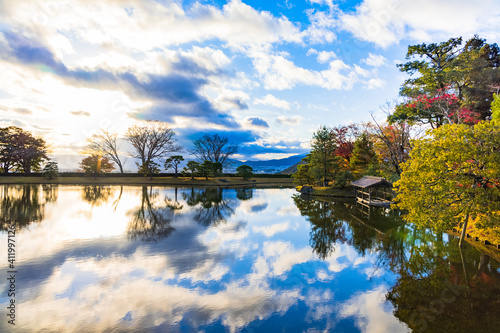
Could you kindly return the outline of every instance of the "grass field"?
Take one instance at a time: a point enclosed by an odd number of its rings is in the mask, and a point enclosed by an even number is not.
[[[80,185],[146,185],[169,186],[212,186],[227,187],[246,186],[273,187],[294,187],[293,179],[289,178],[254,178],[249,180],[245,180],[240,177],[230,177],[210,178],[207,180],[203,177],[197,177],[193,180],[189,177],[154,177],[152,180],[147,177],[90,177],[60,177],[50,180],[43,177],[0,177],[0,184],[57,184]]]

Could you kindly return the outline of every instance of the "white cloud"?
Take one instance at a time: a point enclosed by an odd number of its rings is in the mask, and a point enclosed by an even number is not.
[[[357,327],[363,332],[385,333],[388,332],[404,332],[408,331],[408,327],[403,323],[398,320],[394,316],[391,309],[386,306],[385,294],[388,292],[384,287],[378,287],[376,289],[355,295],[344,303],[339,306],[339,316],[342,318],[353,318]]]
[[[275,119],[278,123],[292,126],[296,126],[300,124],[303,119],[303,117],[296,115],[292,116],[279,116]]]
[[[329,8],[333,8],[336,6],[333,4],[333,0],[308,0],[311,4],[315,4],[324,5],[328,6]]]
[[[449,36],[471,36],[476,33],[489,39],[495,39],[499,37],[500,23],[498,19],[500,12],[500,7],[492,0],[477,2],[465,0],[433,0],[411,1],[377,0],[366,0],[356,7],[355,13],[340,13],[339,18],[342,23],[341,27],[351,32],[359,39],[372,42],[383,47],[387,47],[398,42],[402,39],[409,37],[420,41],[438,38],[449,38]]]
[[[270,94],[268,94],[262,98],[258,98],[254,100],[253,104],[258,105],[258,104],[274,106],[274,107],[282,109],[289,110],[291,109],[290,104],[290,103],[284,100],[276,98],[276,97]]]
[[[374,78],[367,81],[366,88],[369,89],[374,89],[382,87],[387,83],[382,79],[376,78]]]
[[[180,52],[180,55],[187,59],[191,60],[191,61],[199,66],[204,68],[210,71],[215,71],[222,68],[227,65],[231,63],[231,60],[225,55],[223,51],[219,49],[215,49],[208,47],[201,48],[201,47],[194,46],[191,51],[184,51]]]
[[[283,232],[289,229],[291,227],[290,226],[289,222],[282,222],[284,223],[279,223],[268,226],[256,226],[252,227],[253,232],[260,233],[266,236],[267,237],[271,237],[278,233]]]
[[[21,0],[2,5],[3,20],[37,34],[46,41],[51,40],[58,42],[51,45],[56,53],[66,54],[75,52],[74,48],[65,41],[64,36],[73,35],[78,39],[108,49],[128,49],[142,52],[168,46],[218,39],[236,47],[244,45],[266,44],[280,41],[301,42],[301,35],[299,29],[285,17],[273,17],[269,12],[260,12],[238,0],[230,1],[220,9],[213,6],[197,3],[186,12],[177,2],[164,2],[131,0],[127,1],[102,1],[92,0],[65,2],[52,2],[48,5],[44,2],[36,4],[26,0]]]
[[[258,51],[254,50],[250,55],[253,59],[254,66],[264,83],[264,88],[280,90],[290,89],[300,84],[314,86],[319,86],[331,90],[348,90],[352,88],[355,83],[359,81],[360,70],[355,66],[354,68],[344,63],[341,59],[330,61],[328,70],[319,71],[311,70],[300,67],[296,65],[291,61],[280,55],[274,55],[263,52],[262,50]]]
[[[379,67],[388,63],[388,61],[385,57],[381,55],[377,55],[370,53],[369,54],[368,58],[361,60],[361,62],[365,63],[370,66]]]
[[[276,213],[277,215],[282,216],[292,215],[293,216],[300,216],[300,211],[295,205],[291,205],[293,206],[281,207],[276,211]]]
[[[338,27],[338,21],[331,12],[316,11],[310,10],[306,12],[311,24],[303,33],[303,36],[307,38],[311,43],[320,44],[331,43],[336,39],[336,35],[333,30]]]
[[[265,242],[263,245],[263,255],[268,265],[269,271],[271,276],[279,276],[291,270],[294,265],[295,265],[310,261],[314,256],[310,247],[305,247],[301,249],[297,250],[288,242],[277,241],[275,242]]]
[[[319,63],[328,63],[330,59],[333,59],[337,57],[337,55],[332,51],[322,51],[318,53],[317,59]]]

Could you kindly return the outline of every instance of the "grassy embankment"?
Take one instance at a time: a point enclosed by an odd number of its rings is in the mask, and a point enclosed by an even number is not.
[[[466,234],[467,236],[464,240],[476,247],[480,252],[485,253],[493,257],[500,262],[500,240],[499,233],[498,229],[480,229],[475,227],[474,220],[468,222],[469,223]],[[460,229],[454,228],[450,233],[454,235],[460,237],[462,230]]]
[[[0,184],[56,184],[79,185],[145,185],[168,186],[203,186],[235,187],[239,186],[244,187],[248,186],[271,187],[293,187],[294,185],[291,178],[254,178],[249,180],[245,180],[240,177],[230,177],[210,178],[207,180],[203,177],[195,177],[195,180],[188,177],[154,177],[152,180],[148,177],[95,177],[88,176],[72,177],[58,177],[51,180],[43,177],[29,176],[5,177],[0,177]]]

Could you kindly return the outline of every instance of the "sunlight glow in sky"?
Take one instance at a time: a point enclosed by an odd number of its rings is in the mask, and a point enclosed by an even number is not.
[[[0,1],[0,126],[19,126],[42,136],[51,144],[53,157],[58,159],[62,168],[76,167],[85,138],[101,127],[123,134],[128,126],[140,120],[163,120],[175,129],[180,144],[188,148],[192,140],[204,133],[219,132],[240,145],[240,159],[265,159],[285,157],[307,152],[312,133],[321,125],[333,126],[370,120],[371,112],[383,119],[380,106],[397,98],[399,88],[405,77],[394,65],[404,60],[408,45],[443,41],[459,35],[467,39],[477,34],[491,43],[498,42],[500,27],[500,7],[496,1],[444,0],[371,0],[355,1],[315,0],[293,1],[218,1],[88,0],[8,1]]]

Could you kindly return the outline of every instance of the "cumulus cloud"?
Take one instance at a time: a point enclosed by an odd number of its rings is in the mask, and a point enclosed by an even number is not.
[[[269,12],[260,12],[238,0],[231,1],[220,8],[215,6],[196,3],[185,11],[177,2],[166,2],[129,0],[124,2],[88,0],[83,1],[44,3],[34,4],[26,0],[21,0],[14,3],[4,3],[2,9],[4,21],[29,28],[48,40],[60,35],[73,35],[92,44],[107,48],[136,50],[141,51],[193,42],[200,42],[210,40],[222,40],[235,47],[250,44],[261,44],[282,41],[301,42],[299,29],[285,17],[273,17]]]
[[[355,318],[355,324],[361,332],[403,332],[408,330],[408,327],[403,323],[397,320],[392,313],[392,309],[388,309],[387,306],[384,306],[386,301],[385,297],[386,291],[384,287],[377,287],[379,288],[355,295],[344,303],[338,307],[340,318]]]
[[[333,4],[333,0],[308,0],[311,4],[315,4],[324,5],[328,6],[329,8],[333,8],[336,6]]]
[[[252,227],[253,232],[260,233],[264,235],[269,238],[273,236],[278,233],[286,231],[290,228],[290,226],[289,222],[282,222],[284,223],[280,223],[274,224],[270,226],[256,226]]]
[[[282,55],[276,54],[270,54],[260,51],[255,51],[250,54],[253,59],[254,66],[260,75],[264,84],[265,88],[279,90],[290,89],[298,85],[320,86],[329,90],[352,89],[353,85],[359,81],[358,68],[350,66],[339,59],[331,60],[327,69],[322,71],[309,70],[296,65]]]
[[[251,118],[247,118],[247,120],[250,124],[254,126],[268,128],[269,126],[267,122],[263,119],[258,117],[249,117]]]
[[[334,31],[338,24],[338,20],[333,16],[333,12],[328,12],[309,10],[306,13],[310,22],[310,26],[302,33],[311,43],[316,44],[320,44],[331,43],[336,39],[336,35]]]
[[[105,86],[109,89],[123,89],[134,99],[146,99],[154,102],[153,106],[130,113],[130,116],[140,119],[151,119],[172,122],[175,116],[199,117],[209,122],[226,126],[230,128],[238,128],[239,124],[228,114],[223,113],[216,109],[212,103],[199,92],[208,83],[207,79],[189,75],[171,74],[158,75],[154,74],[139,77],[130,72],[114,72],[103,69],[70,69],[53,55],[47,48],[35,41],[6,31],[4,35],[9,44],[11,50],[6,60],[21,63],[28,66],[37,65],[43,65],[68,83],[77,86],[85,85],[91,87]],[[245,104],[241,104],[239,108],[244,108]]]
[[[287,110],[291,110],[290,103],[285,100],[277,98],[270,94],[268,94],[262,98],[259,98],[255,99],[253,103],[256,105],[260,104],[265,105],[269,105],[278,108]]]
[[[369,54],[368,58],[362,60],[361,62],[365,63],[370,66],[378,67],[388,64],[388,60],[383,56],[381,55],[377,55],[370,53]]]
[[[470,35],[476,33],[489,38],[497,38],[500,25],[499,21],[493,18],[500,16],[500,8],[491,0],[478,3],[465,0],[452,1],[448,0],[397,1],[389,0],[376,1],[366,0],[357,6],[355,12],[340,13],[339,19],[342,23],[341,27],[349,31],[357,38],[374,43],[383,47],[387,47],[398,42],[404,38],[411,38],[421,40],[429,40],[436,37]],[[488,20],[488,24],[484,24],[484,20]],[[444,17],[443,12],[447,13]]]
[[[334,52],[330,51],[321,51],[320,53],[319,51],[317,58],[319,63],[328,63],[330,59],[333,59],[337,57],[337,56]]]
[[[367,81],[366,88],[369,89],[374,89],[382,87],[387,83],[382,79],[376,78],[374,78]]]

